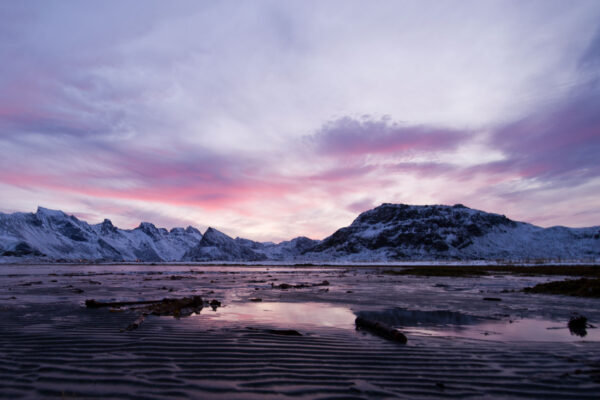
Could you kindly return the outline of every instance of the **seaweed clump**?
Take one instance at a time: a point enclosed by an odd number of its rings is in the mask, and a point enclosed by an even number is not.
[[[570,318],[568,323],[568,327],[572,335],[583,337],[587,336],[587,328],[592,326],[587,323],[587,318],[581,315],[577,315]]]
[[[138,313],[138,317],[121,332],[134,330],[140,327],[148,315],[165,316],[172,316],[176,318],[191,316],[194,313],[198,313],[202,310],[204,303],[200,296],[192,296],[194,297],[172,298],[165,298],[161,300],[127,301],[129,302],[103,302],[90,299],[85,301],[86,308],[98,308],[109,307],[113,310],[121,310],[122,307],[126,307],[131,311]],[[216,302],[220,306],[220,302],[214,300],[209,304],[216,310]]]
[[[557,281],[539,284],[538,284],[533,287],[524,288],[523,292],[530,293],[549,294],[585,297],[600,298],[600,279],[595,279],[581,278],[581,279]]]
[[[487,275],[489,274],[485,269],[475,266],[419,266],[417,267],[412,267],[400,270],[384,270],[382,274],[391,275],[407,275],[431,277],[437,276],[448,277],[475,277]]]
[[[600,267],[591,265],[552,265],[530,266],[508,265],[422,265],[420,266],[408,266],[401,269],[394,269],[384,270],[383,273],[389,275],[407,275],[431,277],[435,276],[446,277],[473,277],[484,276],[492,274],[511,274],[523,276],[534,276],[551,275],[589,277],[600,277]]]

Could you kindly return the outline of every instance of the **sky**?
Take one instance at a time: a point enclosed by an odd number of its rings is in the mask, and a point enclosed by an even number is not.
[[[551,1],[346,1],[107,1],[48,1],[0,1],[0,212],[35,211],[38,206],[62,210],[95,224],[108,217],[118,227],[131,228],[146,220],[167,228],[178,226],[214,227],[230,235],[277,242],[301,235],[320,239],[351,223],[359,213],[383,203],[430,204],[462,204],[541,226],[565,225],[574,227],[600,225],[600,1]]]

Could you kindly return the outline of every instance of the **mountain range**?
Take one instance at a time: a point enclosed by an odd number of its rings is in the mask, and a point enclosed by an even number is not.
[[[165,229],[144,221],[136,229],[118,229],[107,219],[98,224],[90,224],[64,212],[39,207],[35,213],[0,214],[0,262],[73,262],[84,261],[107,262],[133,261],[154,262],[210,262],[214,261],[239,262],[279,261],[286,262],[378,262],[412,260],[600,260],[600,226],[585,228],[550,227],[543,228],[526,223],[511,220],[502,215],[472,209],[459,204],[453,206],[439,205],[421,206],[385,203],[380,206],[360,214],[349,226],[341,228],[322,241],[301,237],[279,243],[258,242],[242,238],[233,238],[213,228],[208,228],[203,234],[194,227]]]

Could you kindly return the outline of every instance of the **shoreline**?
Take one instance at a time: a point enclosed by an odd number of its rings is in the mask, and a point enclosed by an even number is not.
[[[219,261],[195,262],[178,262],[174,261],[156,262],[139,262],[133,261],[117,262],[78,261],[66,262],[34,261],[26,262],[16,262],[12,260],[0,260],[0,266],[11,265],[22,265],[27,266],[40,265],[93,266],[109,266],[113,265],[144,266],[190,266],[213,267],[245,266],[252,267],[342,267],[365,267],[369,268],[388,267],[399,267],[403,268],[448,266],[465,267],[477,266],[482,267],[497,267],[502,266],[513,267],[578,266],[600,267],[600,260],[594,260],[544,261],[498,261],[482,260],[442,261],[438,260],[416,261],[370,262],[288,262],[280,261],[264,262],[223,262]]]

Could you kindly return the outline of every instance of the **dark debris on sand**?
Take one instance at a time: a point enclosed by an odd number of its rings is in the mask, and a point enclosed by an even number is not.
[[[272,334],[286,336],[303,336],[301,333],[295,330],[289,329],[284,330],[276,329],[269,329],[265,332]]]
[[[600,277],[600,267],[592,265],[562,265],[530,266],[506,265],[469,265],[465,266],[441,265],[436,266],[412,266],[399,269],[392,269],[384,270],[383,273],[389,275],[437,276],[448,277],[473,277],[484,276],[492,274],[507,274],[531,276],[550,275]]]
[[[293,285],[285,283],[279,284],[281,285],[276,285],[272,283],[271,286],[274,289],[280,289],[284,290],[291,289],[297,289],[315,287],[325,286],[329,286],[330,285],[329,281],[325,280],[320,283],[310,284],[301,284]]]
[[[488,301],[499,302],[503,300],[501,298],[491,297],[484,297],[483,299],[484,301]]]
[[[124,330],[129,331],[138,328],[142,323],[147,315],[182,317],[188,316],[194,313],[198,313],[202,310],[204,303],[200,295],[191,297],[175,298],[165,298],[161,300],[138,301],[120,302],[100,302],[93,299],[86,300],[85,304],[87,308],[98,308],[109,307],[113,310],[123,307],[129,307],[129,310],[139,313],[139,315],[133,323],[127,326]],[[220,302],[214,300],[209,304],[216,309],[216,302],[220,307]]]
[[[585,297],[600,298],[600,279],[596,279],[580,278],[582,279],[557,281],[538,284],[533,287],[529,287],[522,290],[527,293],[549,294]]]
[[[382,322],[370,320],[361,317],[357,317],[355,321],[356,328],[368,331],[378,336],[403,344],[407,343],[407,337],[401,332],[388,326]]]
[[[568,323],[568,327],[572,335],[576,335],[584,338],[587,334],[587,328],[594,328],[594,326],[588,323],[587,317],[580,315],[576,315],[571,317]]]
[[[206,303],[212,308],[213,312],[214,310],[215,312],[218,307],[221,307],[221,302],[215,299],[214,299],[209,302]]]

